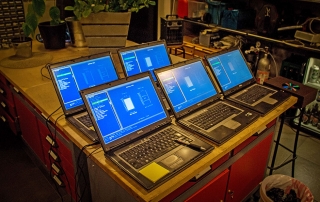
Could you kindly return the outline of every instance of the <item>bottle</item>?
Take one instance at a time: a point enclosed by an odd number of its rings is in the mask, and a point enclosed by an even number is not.
[[[310,119],[310,113],[311,109],[309,112],[309,108],[308,108],[303,115],[302,122],[304,124],[308,124]]]
[[[266,52],[265,52],[263,57],[259,60],[257,67],[256,77],[257,81],[257,83],[262,84],[269,78],[270,70],[270,60],[268,58],[268,49],[266,46]]]

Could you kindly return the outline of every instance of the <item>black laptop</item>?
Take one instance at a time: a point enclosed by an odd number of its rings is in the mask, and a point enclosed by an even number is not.
[[[171,119],[159,95],[153,80],[148,72],[129,77],[81,91],[81,94],[98,135],[106,157],[110,159],[146,189],[151,190],[194,163],[212,150],[213,146],[199,139],[176,125],[172,124]]]
[[[217,93],[217,89],[205,66],[200,58],[195,58],[163,68],[155,70],[155,74],[165,94],[178,123],[198,133],[220,145],[238,133],[256,120],[259,116],[259,114],[240,105],[220,99],[221,95]]]
[[[61,62],[47,65],[48,70],[52,79],[53,84],[65,115],[66,119],[80,130],[89,138],[93,141],[97,141],[98,139],[97,135],[93,128],[91,120],[87,113],[85,106],[79,92],[81,90],[118,79],[118,75],[115,68],[110,52],[104,52],[106,53],[95,54]]]
[[[218,83],[223,93],[225,98],[234,102],[238,103],[256,111],[260,113],[264,116],[276,107],[285,101],[290,97],[290,94],[283,91],[276,90],[269,87],[264,86],[257,83],[256,80],[247,64],[245,59],[240,49],[238,48],[232,48],[224,51],[208,55],[205,56],[210,68]]]

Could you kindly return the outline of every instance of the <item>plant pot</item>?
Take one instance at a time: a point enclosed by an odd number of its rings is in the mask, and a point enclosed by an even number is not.
[[[47,49],[60,49],[65,48],[66,32],[66,24],[65,22],[61,23],[58,25],[51,26],[50,23],[51,22],[45,21],[47,22],[42,22],[38,24],[39,31],[45,47]]]
[[[85,47],[87,46],[85,38],[83,33],[82,26],[80,21],[74,19],[74,17],[67,17],[65,19],[70,36],[72,45],[76,47]]]
[[[32,57],[32,39],[29,37],[16,37],[11,39],[11,42],[15,51],[15,56],[23,58],[28,58]]]
[[[116,53],[118,49],[126,46],[126,42],[128,34],[130,21],[131,17],[131,12],[102,12],[100,13],[94,13],[90,14],[87,18],[82,18],[81,20],[82,28],[90,53],[96,53],[104,51],[110,51]]]

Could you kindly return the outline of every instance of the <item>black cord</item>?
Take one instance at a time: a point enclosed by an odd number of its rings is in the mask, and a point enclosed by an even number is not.
[[[43,78],[44,77],[48,79],[50,80],[52,79],[48,77],[43,74],[42,70],[47,67],[47,65],[43,67],[42,67],[40,71],[40,72]]]
[[[99,144],[99,141],[96,141],[92,143],[87,145],[83,146],[79,153],[78,157],[77,158],[76,165],[77,167],[74,179],[75,179],[76,189],[76,202],[78,201],[81,201],[82,198],[86,187],[87,182],[86,181],[86,177],[84,173],[82,168],[84,165],[85,164],[80,165],[80,158],[83,153],[84,155],[84,152],[83,152],[87,147],[92,146]],[[85,181],[85,185],[80,195],[79,194],[77,190],[78,190],[79,184],[77,180],[77,178],[79,170],[80,170],[81,174]],[[95,150],[93,152],[97,150],[95,148]],[[97,149],[100,148],[99,146]],[[90,156],[92,154],[91,152]],[[79,196],[79,200],[78,199]]]
[[[60,106],[46,118],[46,122],[45,122],[47,127],[49,131],[51,136],[53,136],[49,126],[48,123],[50,121],[49,118],[62,107]]]

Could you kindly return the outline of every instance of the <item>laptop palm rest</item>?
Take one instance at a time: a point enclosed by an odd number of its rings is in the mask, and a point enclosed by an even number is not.
[[[279,101],[270,97],[266,97],[262,99],[262,101],[267,103],[270,104],[274,105],[275,104]]]
[[[233,120],[230,120],[225,123],[223,125],[231,129],[235,129],[239,127],[240,125],[241,127],[241,123],[238,122]]]

